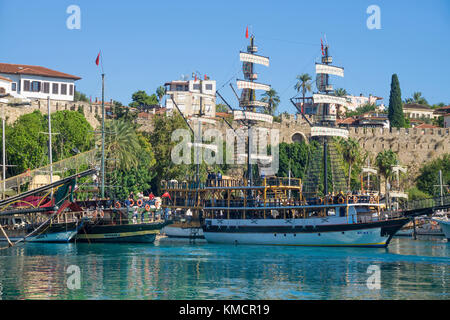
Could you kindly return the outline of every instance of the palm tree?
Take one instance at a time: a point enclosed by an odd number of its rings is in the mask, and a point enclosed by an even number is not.
[[[269,104],[268,105],[267,113],[273,116],[277,107],[280,102],[280,99],[277,93],[274,89],[269,89],[271,90],[267,91],[262,95],[264,97],[260,100]]]
[[[123,120],[111,121],[106,122],[106,131],[111,132],[110,139],[106,140],[105,150],[106,158],[115,159],[119,168],[124,170],[128,170],[138,164],[138,156],[141,150],[138,137],[134,128],[131,123]]]
[[[393,173],[392,167],[397,164],[398,161],[396,153],[394,153],[390,148],[389,150],[385,150],[379,153],[378,154],[375,161],[378,168],[379,173],[383,176],[385,180],[385,184],[386,202],[387,208],[389,208],[389,202],[388,183]]]
[[[428,104],[427,100],[423,97],[421,92],[414,92],[412,98],[407,98],[405,101],[405,103],[414,103],[422,105],[428,105]]]
[[[156,95],[158,96],[158,100],[161,106],[162,99],[166,93],[166,91],[165,87],[161,86],[159,86],[156,91]]]
[[[353,165],[361,160],[361,154],[358,141],[352,138],[348,138],[347,140],[343,139],[341,140],[342,150],[342,154],[345,161],[349,164],[348,181],[348,189],[350,192],[351,186],[351,179],[352,167]]]
[[[339,88],[335,90],[335,95],[339,97],[343,97],[349,94],[347,92],[344,88]]]
[[[296,79],[298,80],[294,87],[297,91],[298,92],[302,91],[303,102],[303,106],[305,102],[305,96],[307,92],[311,92],[312,90],[312,85],[310,80],[312,80],[311,76],[309,74],[305,73],[304,74],[298,75],[297,75]]]

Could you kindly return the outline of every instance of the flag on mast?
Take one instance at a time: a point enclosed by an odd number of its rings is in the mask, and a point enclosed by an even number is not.
[[[97,57],[95,61],[96,65],[99,66],[100,56],[100,52],[99,52]]]
[[[248,40],[249,37],[248,30],[248,25],[246,28],[246,32],[245,36]]]
[[[321,38],[321,46],[322,56],[326,55],[324,53],[324,51],[323,42]]]

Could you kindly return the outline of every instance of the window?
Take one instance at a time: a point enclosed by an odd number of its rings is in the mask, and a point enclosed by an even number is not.
[[[24,91],[30,91],[30,81],[26,80],[24,80]]]
[[[74,94],[74,86],[72,83],[69,88],[69,95],[73,96]]]
[[[32,81],[31,84],[31,91],[34,92],[40,92],[41,90],[41,83],[38,81]]]
[[[12,91],[16,91],[17,89],[17,83],[13,82],[11,85],[11,89]]]
[[[193,90],[199,90],[200,88],[200,84],[193,84]]]
[[[43,85],[43,90],[42,88],[43,93],[47,93],[47,94],[49,93],[50,83],[48,82],[44,82]]]
[[[205,88],[207,89],[205,90],[212,90],[212,84],[206,84]]]
[[[53,83],[52,88],[52,94],[59,94],[59,84],[57,83]]]
[[[66,95],[67,93],[67,85],[65,84],[61,84],[61,93],[62,95]]]

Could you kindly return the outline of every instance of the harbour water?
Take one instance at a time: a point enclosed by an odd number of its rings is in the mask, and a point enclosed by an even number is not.
[[[0,251],[0,299],[450,299],[450,244],[439,238],[412,240],[408,238],[394,238],[388,249],[358,248],[322,248],[298,247],[213,245],[209,244],[183,244],[157,242],[151,245],[139,244],[31,244]],[[369,289],[366,282],[372,273],[368,273],[368,267],[373,265],[380,267],[380,289]],[[79,266],[81,289],[69,289],[67,283],[72,273],[67,271],[70,265]]]

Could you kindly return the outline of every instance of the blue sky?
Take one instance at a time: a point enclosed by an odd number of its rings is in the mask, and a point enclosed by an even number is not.
[[[342,87],[352,94],[372,94],[384,97],[384,103],[388,104],[391,75],[398,73],[403,99],[418,90],[432,103],[450,103],[450,40],[450,0],[408,1],[355,0],[289,1],[212,1],[75,1],[20,1],[0,0],[0,38],[2,42],[0,53],[0,62],[39,65],[83,77],[77,84],[78,90],[94,97],[101,97],[100,69],[94,62],[98,52],[102,49],[104,70],[106,74],[106,99],[114,99],[126,104],[130,102],[132,93],[141,89],[153,94],[157,87],[167,81],[179,79],[182,74],[190,76],[194,70],[206,74],[217,81],[218,88],[225,85],[220,92],[235,105],[237,101],[227,83],[229,79],[242,78],[238,52],[246,47],[245,30],[247,24],[255,37],[261,54],[271,57],[271,67],[258,66],[260,82],[269,83],[282,96],[279,111],[295,112],[288,99],[296,94],[294,87],[296,74],[307,72],[314,76],[314,62],[320,58],[320,39],[325,33],[335,64],[345,67],[345,78],[333,80],[335,87]],[[81,30],[70,30],[66,28],[67,6],[75,4],[81,8]],[[381,30],[369,30],[366,25],[368,5],[377,4],[381,10]]]

